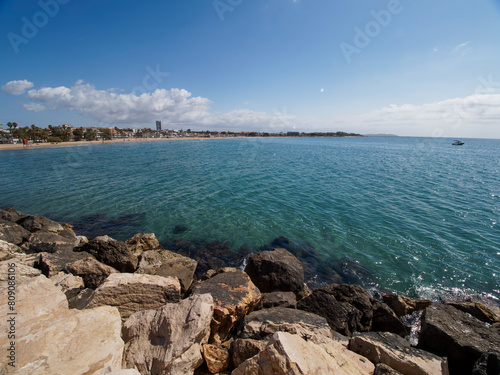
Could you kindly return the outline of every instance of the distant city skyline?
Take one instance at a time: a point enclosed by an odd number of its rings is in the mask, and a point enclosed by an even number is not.
[[[128,128],[154,127],[158,120],[164,128],[226,131],[283,132],[348,132],[364,134],[384,133],[405,136],[473,137],[500,138],[500,41],[500,0],[443,0],[438,2],[402,0],[339,2],[320,0],[195,1],[191,2],[150,0],[147,5],[128,0],[89,1],[47,0],[6,1],[0,2],[0,48],[2,52],[0,75],[0,123],[16,122],[21,126],[59,124]]]

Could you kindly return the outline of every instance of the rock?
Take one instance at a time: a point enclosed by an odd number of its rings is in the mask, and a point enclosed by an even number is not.
[[[0,288],[5,287],[8,283],[9,273],[15,273],[16,281],[27,279],[39,276],[41,275],[41,271],[32,267],[28,266],[17,261],[17,259],[10,259],[12,260],[0,261]]]
[[[247,339],[237,338],[232,345],[232,360],[234,368],[238,367],[241,363],[257,354],[267,346],[267,340],[261,340]]]
[[[450,373],[455,374],[470,374],[476,361],[486,352],[500,353],[500,333],[496,330],[487,328],[484,324],[475,318],[449,305],[431,305],[425,309],[422,316],[421,329],[418,346],[424,350],[428,350],[440,356],[448,356]]]
[[[409,342],[397,335],[392,333],[382,332],[370,332],[358,334],[350,340],[349,349],[367,358],[374,363],[383,363],[395,370],[406,375],[447,375],[448,371],[447,360],[427,352],[411,347]]]
[[[159,249],[161,246],[154,233],[138,233],[131,238],[125,241],[126,244],[129,250],[136,255],[138,255],[145,251]]]
[[[291,308],[295,309],[297,306],[297,300],[295,294],[292,292],[285,292],[277,291],[275,292],[262,294],[262,301],[259,307],[263,308],[282,307]]]
[[[39,253],[44,252],[48,253],[65,252],[71,252],[75,247],[76,242],[67,238],[54,233],[46,232],[36,232],[31,234],[27,242],[22,245],[23,249],[25,249],[26,253]]]
[[[358,374],[371,375],[374,371],[374,365],[364,358],[355,353],[351,352],[341,345],[332,341],[328,345],[316,344],[306,341],[299,336],[290,334],[285,332],[278,332],[273,335],[265,349],[258,354],[244,362],[232,372],[232,375],[267,374],[285,375],[297,374],[306,375],[329,374]]]
[[[137,256],[132,253],[124,242],[115,240],[108,236],[101,236],[95,238],[82,246],[77,251],[86,251],[94,256],[97,260],[114,268],[121,272],[133,272],[136,270],[138,262]]]
[[[390,307],[384,303],[373,299],[373,315],[371,331],[389,332],[397,334],[402,337],[407,337],[410,333],[411,327],[406,325],[401,321]]]
[[[432,304],[432,301],[424,299],[411,299],[403,296],[397,295],[384,295],[383,298],[384,302],[395,312],[398,317],[400,317],[411,314],[415,311],[424,309]]]
[[[7,242],[2,240],[0,240],[0,261],[8,260],[20,255],[24,254],[24,253],[20,247],[12,243]]]
[[[276,249],[272,251],[264,251],[250,255],[245,271],[250,277],[259,290],[264,293],[269,293],[275,291],[290,291],[295,293],[299,298],[303,295],[304,289],[304,270],[300,261],[288,251],[284,249]]]
[[[450,303],[448,304],[460,310],[470,314],[476,318],[484,322],[491,324],[495,323],[500,322],[500,307],[495,306],[491,305],[487,305],[479,302],[463,302],[461,303]]]
[[[114,306],[118,308],[123,321],[127,319],[134,313],[139,311],[156,309],[168,303],[177,302],[180,300],[180,285],[177,278],[135,274],[130,274],[112,273],[94,292],[86,308],[92,308],[104,305]]]
[[[38,258],[33,264],[35,268],[40,269],[44,275],[50,278],[58,274],[59,272],[64,271],[67,265],[81,259],[91,257],[89,253],[84,252],[64,251],[65,252],[49,253],[39,253]]]
[[[152,250],[143,252],[140,256],[138,267],[136,273],[153,275],[177,277],[181,285],[181,289],[184,294],[187,291],[192,283],[197,264],[195,260],[167,250]]]
[[[77,238],[78,242],[76,243],[76,247],[80,247],[89,242],[89,241],[87,237],[82,235],[78,235]]]
[[[115,371],[109,373],[105,375],[142,375],[137,370],[133,369],[123,369]]]
[[[66,266],[66,270],[70,273],[83,279],[84,284],[86,288],[97,289],[105,280],[108,276],[119,271],[98,261],[92,257],[87,257],[76,261]],[[83,254],[82,252],[77,254]]]
[[[0,220],[0,240],[17,245],[21,244],[29,238],[30,232],[21,226],[15,223],[5,220]]]
[[[313,340],[316,342],[321,342],[323,337],[332,338],[331,330],[326,319],[313,313],[287,308],[277,307],[275,308],[265,309],[252,312],[244,318],[243,326],[239,334],[239,338],[262,340],[266,340],[275,333],[281,331],[299,335],[306,340]]]
[[[220,273],[203,282],[194,289],[193,294],[196,295],[208,293],[212,295],[214,302],[214,314],[211,326],[211,332],[210,343],[219,343],[225,340],[229,333],[234,327],[237,321],[253,310],[256,305],[260,302],[261,295],[258,289],[252,282],[247,274],[240,270],[235,269],[234,272],[228,272]]]
[[[473,368],[472,375],[496,375],[500,374],[500,355],[496,353],[484,353],[480,358],[475,364]]]
[[[68,310],[66,297],[53,283],[44,276],[39,276],[34,278],[19,281],[16,292],[17,299],[16,312],[16,321],[20,324],[16,325],[16,370],[8,374],[102,374],[120,369],[124,344],[120,337],[121,323],[117,309],[105,306],[92,310],[81,311],[75,310]],[[7,294],[3,290],[0,294],[1,305],[0,310],[1,316],[7,316]],[[3,351],[7,351],[9,345],[7,335],[1,335],[0,340],[0,345]]]
[[[123,367],[137,368],[141,374],[193,374],[194,370],[203,363],[202,350],[202,345],[207,343],[210,333],[210,324],[213,314],[214,302],[209,293],[190,297],[178,303],[169,303],[156,310],[143,311],[133,314],[124,324],[122,332],[125,344]]]
[[[377,365],[376,363],[374,374],[372,375],[402,375],[401,373],[396,371],[390,367],[382,363],[378,363]]]
[[[230,357],[229,350],[223,346],[208,344],[204,344],[202,348],[203,348],[203,356],[207,365],[208,369],[210,373],[215,374],[226,370],[230,363]]]
[[[16,210],[12,208],[6,208],[2,210],[0,210],[0,219],[10,221],[16,223],[29,215]]]
[[[82,278],[77,276],[72,275],[61,272],[51,278],[51,280],[57,287],[61,288],[61,290],[66,296],[68,300],[73,297],[79,294],[82,289],[84,289],[84,283]]]
[[[297,307],[298,309],[310,312],[326,318],[330,327],[335,331],[347,336],[351,336],[353,331],[361,331],[367,329],[361,323],[362,313],[347,302],[340,302],[336,300],[334,296],[320,289],[314,291],[311,295],[299,301]]]
[[[68,300],[68,304],[70,309],[76,309],[81,310],[85,308],[88,304],[93,295],[94,290],[90,289],[87,288],[82,290],[75,296],[69,299]]]
[[[36,214],[34,215],[29,215],[23,219],[20,220],[19,223],[22,227],[26,229],[32,233],[40,231],[57,233],[63,231],[64,229],[62,225],[45,217]]]
[[[63,225],[65,226],[64,230],[60,232],[58,232],[58,235],[64,237],[68,240],[72,242],[74,245],[75,246],[79,245],[80,241],[78,237],[71,227],[65,227],[68,226],[68,224]]]
[[[173,234],[180,234],[188,231],[189,229],[190,228],[184,225],[176,225],[173,230]]]

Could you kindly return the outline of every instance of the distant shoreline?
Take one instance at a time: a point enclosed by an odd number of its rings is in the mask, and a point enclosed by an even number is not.
[[[55,147],[67,147],[85,145],[107,144],[116,143],[141,142],[158,141],[170,141],[193,140],[238,139],[253,139],[260,138],[258,139],[269,138],[322,138],[320,137],[277,137],[268,136],[270,137],[257,136],[253,137],[243,136],[237,136],[233,137],[184,137],[162,138],[134,138],[116,139],[101,141],[103,140],[93,141],[75,141],[52,143],[30,143],[27,147],[21,143],[13,144],[0,144],[0,151],[5,150],[32,149]],[[354,136],[345,136],[343,137],[327,137],[330,138],[350,138]]]

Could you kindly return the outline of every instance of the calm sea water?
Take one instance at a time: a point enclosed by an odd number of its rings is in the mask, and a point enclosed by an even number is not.
[[[12,206],[24,212],[46,215],[60,221],[72,222],[95,234],[101,231],[123,240],[138,232],[154,232],[163,244],[175,238],[217,240],[227,243],[235,248],[246,244],[255,250],[279,236],[285,236],[298,246],[313,247],[319,254],[322,265],[348,258],[364,270],[362,283],[413,296],[435,298],[444,294],[481,294],[494,299],[500,298],[500,140],[467,139],[464,146],[451,146],[452,139],[396,138],[318,138],[308,139],[259,139],[195,140],[131,143],[7,151],[0,152],[0,207]],[[172,233],[176,225],[186,226],[190,230],[179,234]]]

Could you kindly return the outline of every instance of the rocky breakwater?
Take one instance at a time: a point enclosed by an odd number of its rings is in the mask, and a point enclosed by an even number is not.
[[[304,282],[304,266],[298,259],[284,248],[270,249],[251,255],[244,270],[230,267],[209,269],[197,278],[198,260],[162,248],[153,234],[138,234],[123,243],[105,235],[89,240],[76,234],[70,226],[62,225],[42,216],[25,214],[12,209],[0,210],[0,306],[4,327],[0,342],[4,355],[0,360],[0,373],[15,374],[236,374],[451,374],[498,375],[500,352],[500,310],[496,307],[476,302],[440,304],[393,295],[375,298],[359,285],[332,284],[311,290]],[[411,314],[422,317],[418,340],[408,341],[410,329],[405,323]]]

